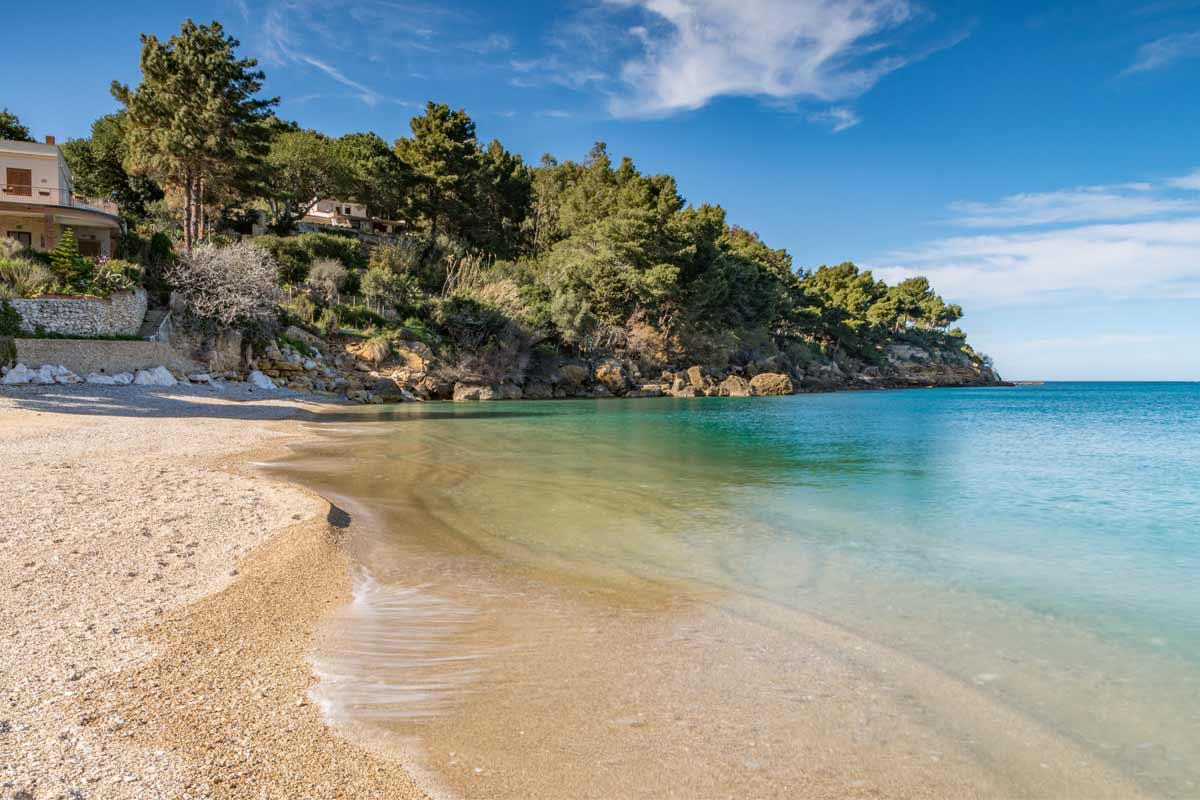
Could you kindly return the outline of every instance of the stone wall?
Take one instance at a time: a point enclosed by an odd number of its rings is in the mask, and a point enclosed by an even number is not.
[[[106,299],[90,297],[50,297],[27,299],[13,299],[9,301],[21,317],[23,329],[31,333],[40,328],[48,333],[73,336],[131,336],[137,334],[147,311],[147,294],[142,288],[129,292],[116,293]]]
[[[34,368],[47,364],[63,366],[82,377],[90,373],[115,374],[163,366],[175,371],[189,373],[202,371],[205,367],[165,343],[146,341],[40,339],[17,339],[12,340],[16,350],[15,361]]]

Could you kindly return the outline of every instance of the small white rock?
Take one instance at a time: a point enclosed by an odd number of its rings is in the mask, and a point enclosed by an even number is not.
[[[35,373],[23,364],[17,364],[6,373],[0,382],[7,385],[26,384],[33,382]]]
[[[113,380],[116,385],[131,385],[136,377],[132,374],[127,372],[119,373],[112,376]]]
[[[116,381],[114,377],[109,375],[96,373],[89,373],[86,378],[86,382],[89,384],[104,385],[115,385]]]
[[[270,391],[277,389],[276,385],[271,378],[267,376],[260,371],[254,370],[247,375],[247,380],[254,386],[258,388]]]

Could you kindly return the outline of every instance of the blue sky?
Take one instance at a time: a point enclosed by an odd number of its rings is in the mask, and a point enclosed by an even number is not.
[[[964,304],[970,341],[993,357],[1006,378],[1200,380],[1200,0],[975,3],[902,0],[573,0],[569,2],[460,2],[235,0],[155,2],[63,3],[37,68],[0,75],[0,104],[19,114],[36,135],[83,136],[93,118],[114,109],[109,81],[137,82],[138,32],[169,36],[184,18],[220,19],[268,73],[267,92],[282,97],[279,114],[331,134],[372,129],[389,140],[406,133],[408,120],[428,98],[467,108],[483,139],[497,138],[535,162],[543,152],[577,160],[599,139],[649,171],[674,173],[688,201],[722,203],[732,221],[758,231],[770,245],[787,247],[801,267],[852,260],[890,280],[925,273],[949,300]],[[21,3],[5,13],[9,30],[42,29],[44,9]]]

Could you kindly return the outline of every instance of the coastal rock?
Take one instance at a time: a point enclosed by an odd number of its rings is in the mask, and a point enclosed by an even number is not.
[[[138,370],[134,378],[133,383],[137,385],[169,387],[177,385],[177,379],[164,367],[160,366],[149,370]]]
[[[596,367],[594,373],[595,380],[604,386],[613,395],[624,395],[628,388],[629,380],[622,363],[613,357],[601,361]]]
[[[546,399],[551,399],[554,395],[553,388],[550,384],[540,381],[529,381],[524,388],[524,398],[533,400]]]
[[[89,373],[86,378],[86,383],[98,385],[115,385],[116,381],[113,376],[104,374],[93,373]]]
[[[729,375],[718,387],[719,396],[738,397],[748,397],[753,394],[750,381],[738,375]]]
[[[17,364],[6,373],[0,383],[7,385],[29,384],[34,381],[35,372],[27,367],[23,364]]]
[[[488,401],[499,399],[499,393],[495,387],[490,385],[474,384],[459,382],[454,385],[453,396],[453,402]]]
[[[504,383],[497,387],[497,393],[498,399],[507,400],[518,400],[523,398],[524,394],[520,386],[513,384]]]
[[[428,359],[420,354],[415,349],[402,345],[397,347],[393,351],[393,355],[403,361],[407,368],[416,371],[425,371],[428,367]]]
[[[756,375],[749,382],[750,387],[755,395],[764,396],[774,396],[789,395],[794,392],[794,387],[790,377],[781,373],[762,372]]]
[[[628,391],[625,396],[629,398],[638,398],[661,397],[663,394],[663,387],[659,384],[644,384],[638,388]]]
[[[273,380],[258,370],[253,370],[247,376],[247,381],[257,388],[269,391],[275,390],[277,387]]]
[[[289,339],[303,344],[314,350],[324,346],[324,342],[318,337],[295,325],[286,328],[283,335]]]
[[[706,377],[703,368],[699,365],[688,368],[686,372],[688,383],[697,389],[705,389],[707,385]]]
[[[680,398],[694,398],[698,396],[698,393],[695,387],[689,385],[681,387],[677,390],[673,388],[671,394],[673,397]]]
[[[135,377],[132,373],[125,372],[112,375],[113,380],[116,385],[129,385],[133,383]]]
[[[559,382],[569,387],[576,387],[580,386],[586,382],[590,376],[590,371],[586,366],[572,362],[560,365],[558,369]]]

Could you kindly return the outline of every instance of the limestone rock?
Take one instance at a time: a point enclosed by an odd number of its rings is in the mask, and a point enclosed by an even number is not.
[[[98,385],[116,385],[116,381],[113,376],[104,374],[94,373],[89,373],[86,378],[86,383]]]
[[[6,372],[0,383],[7,385],[29,384],[34,381],[35,372],[26,367],[24,364],[18,364]]]
[[[756,375],[749,382],[750,387],[755,395],[764,396],[773,396],[790,395],[795,391],[791,378],[785,374],[781,373],[764,372]]]
[[[113,380],[116,385],[129,385],[133,383],[135,377],[132,373],[125,372],[112,375]]]
[[[687,369],[686,373],[688,382],[692,386],[699,390],[706,388],[707,383],[705,377],[703,368],[697,365]]]
[[[611,394],[619,396],[625,394],[628,388],[629,380],[625,370],[621,362],[613,358],[608,358],[601,361],[595,368],[594,375],[595,380],[604,386]]]
[[[591,374],[588,368],[582,364],[574,363],[567,363],[559,366],[558,371],[560,382],[569,387],[577,387],[582,385],[587,381]]]
[[[554,395],[553,388],[550,384],[540,381],[529,381],[524,388],[524,398],[533,400],[546,399],[551,399]]]
[[[453,397],[454,402],[483,401],[489,401],[499,399],[499,393],[495,387],[489,385],[471,384],[461,382],[454,384]]]
[[[133,383],[137,385],[169,387],[177,385],[177,379],[164,367],[160,366],[149,370],[138,370],[134,378]]]
[[[752,395],[751,383],[741,376],[735,375],[730,375],[720,384],[718,388],[720,396],[738,397],[748,397]]]
[[[677,390],[672,389],[672,396],[679,398],[694,398],[698,396],[697,389],[693,386],[687,385],[689,386],[684,386]]]
[[[258,370],[254,370],[249,373],[247,377],[247,381],[257,388],[269,391],[275,390],[277,387],[273,380]]]

